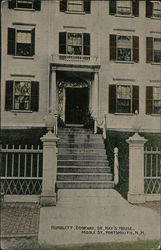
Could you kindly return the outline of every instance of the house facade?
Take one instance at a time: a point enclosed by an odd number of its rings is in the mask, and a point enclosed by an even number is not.
[[[137,121],[142,131],[147,132],[161,132],[161,1],[121,1],[59,0],[3,0],[2,5],[2,63],[1,68],[2,72],[1,81],[1,121],[2,129],[23,129],[45,127],[44,118],[48,113],[57,114],[68,125],[74,124],[79,125],[84,123],[89,112],[100,127],[106,115],[106,125],[109,130],[129,131],[133,130],[136,119],[136,110],[138,114]]]

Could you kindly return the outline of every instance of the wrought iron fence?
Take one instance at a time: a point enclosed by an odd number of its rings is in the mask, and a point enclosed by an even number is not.
[[[155,151],[152,147],[150,151],[146,148],[144,152],[145,161],[144,168],[144,192],[147,194],[156,194],[160,193],[161,189],[161,151],[159,151],[157,147]]]
[[[35,146],[31,145],[30,148],[26,145],[22,148],[21,144],[16,148],[13,144],[11,148],[7,144],[4,149],[2,146],[0,152],[1,174],[0,189],[2,193],[7,194],[40,194],[42,189],[42,171],[43,161],[42,163],[43,157],[43,151],[39,145]]]

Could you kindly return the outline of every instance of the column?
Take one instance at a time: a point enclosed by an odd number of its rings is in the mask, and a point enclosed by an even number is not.
[[[57,91],[56,86],[56,68],[54,67],[52,67],[51,82],[51,91],[50,95],[51,99],[50,98],[51,102],[51,106],[50,108],[52,113],[55,114],[57,113],[57,94],[56,89]]]
[[[144,187],[144,144],[148,141],[143,137],[142,137],[137,133],[134,134],[134,135],[127,140],[126,141],[129,145],[129,182],[128,201],[131,203],[143,203],[145,202]]]
[[[93,108],[92,106],[95,115],[97,118],[98,114],[99,106],[98,100],[99,102],[99,72],[94,72],[94,78],[92,92],[92,102]]]
[[[41,140],[43,143],[43,174],[42,193],[40,199],[40,204],[43,206],[51,206],[56,205],[56,196],[55,187],[56,183],[57,165],[57,148],[56,146],[58,139],[55,135],[55,134],[50,131],[42,137]]]

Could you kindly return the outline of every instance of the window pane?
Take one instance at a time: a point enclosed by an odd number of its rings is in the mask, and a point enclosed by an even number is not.
[[[153,87],[153,99],[156,100],[161,100],[161,87]]]
[[[68,33],[68,40],[67,53],[70,54],[81,55],[82,53],[82,34],[72,33]]]
[[[83,11],[83,1],[81,0],[68,0],[68,11],[79,11],[77,12],[82,11]]]
[[[117,86],[117,98],[120,99],[131,99],[131,87],[129,86]]]
[[[130,113],[131,111],[131,107],[130,109],[131,105],[131,101],[130,100],[118,99],[117,100],[117,112],[120,113]]]
[[[161,17],[161,2],[160,1],[156,1],[154,2],[153,3],[153,16],[156,17]]]
[[[131,111],[131,86],[119,86],[121,85],[117,86],[116,92],[117,102],[117,112],[120,113],[130,113]]]
[[[117,1],[117,13],[123,15],[127,15],[131,14],[131,1],[129,0],[127,1]]]
[[[131,61],[131,37],[127,36],[118,36],[117,39],[117,60],[122,61]]]
[[[161,39],[159,38],[154,38],[154,62],[161,62]]]
[[[29,110],[30,108],[30,99],[31,87],[31,83],[29,82],[24,81],[24,82],[22,81],[20,82],[15,82],[14,97],[14,108],[17,110]]]
[[[154,101],[154,113],[157,114],[161,114],[161,100],[159,101]]]
[[[31,41],[32,43],[31,35],[31,31],[22,31],[18,30],[16,36],[16,55],[23,56],[30,56],[31,54],[31,46],[32,48]]]
[[[33,6],[33,1],[31,0],[17,0],[17,8],[31,8],[32,10]]]

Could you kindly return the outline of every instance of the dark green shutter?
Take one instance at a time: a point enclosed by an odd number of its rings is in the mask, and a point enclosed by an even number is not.
[[[153,12],[153,4],[150,0],[146,0],[146,17],[151,17]]]
[[[5,110],[8,111],[13,109],[13,81],[6,81],[5,97]]]
[[[60,32],[59,35],[59,54],[66,54],[66,32]]]
[[[84,0],[84,12],[89,13],[91,12],[91,0]]]
[[[132,12],[133,16],[137,16],[135,17],[139,16],[139,0],[132,0]]]
[[[116,85],[109,85],[109,113],[116,113]]]
[[[60,11],[62,12],[67,11],[67,0],[60,0]]]
[[[116,60],[116,35],[110,35],[110,60]]]
[[[15,55],[15,29],[13,28],[8,28],[8,54],[11,55]]]
[[[139,113],[139,86],[133,86],[132,93],[132,113],[135,113],[136,109]]]
[[[9,9],[13,9],[16,8],[16,0],[8,0],[8,7]]]
[[[32,57],[35,53],[35,29],[32,29],[31,34],[31,55]]]
[[[111,15],[115,15],[116,13],[116,0],[109,0],[109,14]]]
[[[133,61],[135,62],[139,62],[139,37],[137,36],[133,36]]]
[[[31,83],[31,109],[32,111],[36,111],[36,113],[39,109],[39,82],[34,81],[32,82]]]
[[[40,11],[41,9],[41,0],[34,0],[33,7],[35,10]]]
[[[90,34],[88,33],[84,33],[83,36],[83,55],[90,55]]]
[[[146,114],[152,114],[153,110],[153,88],[151,86],[147,86],[149,87],[146,87]]]
[[[147,63],[152,62],[153,62],[153,38],[151,37],[147,37],[146,40],[146,59]]]

